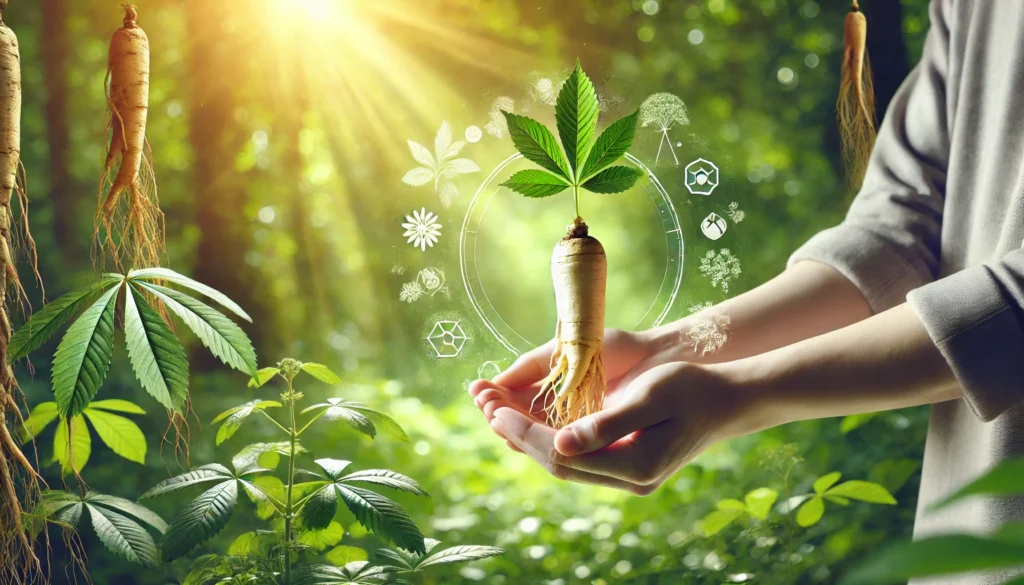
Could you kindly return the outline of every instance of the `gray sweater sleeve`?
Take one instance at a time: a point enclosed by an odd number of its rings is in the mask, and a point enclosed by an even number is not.
[[[942,0],[933,0],[930,10],[931,27],[926,40],[922,59],[898,91],[880,128],[865,180],[843,223],[818,234],[792,255],[790,263],[812,259],[834,267],[858,287],[875,312],[880,312],[908,300],[963,387],[968,404],[981,419],[989,421],[1024,398],[1024,262],[1024,250],[1017,249],[999,259],[938,279],[942,218],[949,153],[950,100],[946,93],[949,58],[949,29]]]

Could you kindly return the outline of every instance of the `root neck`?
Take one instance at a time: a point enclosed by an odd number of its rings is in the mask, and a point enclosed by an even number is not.
[[[123,19],[123,28],[135,28],[137,19],[137,10],[135,6],[130,4],[124,4],[123,7],[125,11],[125,15]],[[0,2],[5,2],[5,0],[0,0]]]
[[[589,233],[589,229],[587,225],[581,217],[577,216],[573,221],[573,224],[567,227],[567,238],[581,238],[588,237]]]

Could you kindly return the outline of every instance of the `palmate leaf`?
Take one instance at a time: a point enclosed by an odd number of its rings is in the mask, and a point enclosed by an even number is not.
[[[312,420],[323,419],[329,421],[343,420],[354,429],[373,438],[376,434],[376,427],[368,417],[359,411],[352,409],[339,398],[329,398],[326,403],[315,404],[304,409],[301,414],[319,410]]]
[[[194,470],[170,478],[159,483],[141,495],[140,500],[159,496],[195,485],[234,478],[229,470],[220,464],[211,464],[202,466]]]
[[[619,193],[627,190],[634,186],[638,179],[643,175],[643,171],[637,168],[622,166],[611,166],[598,173],[582,184],[583,188],[595,193],[610,194]]]
[[[392,567],[371,565],[365,561],[354,561],[348,563],[343,567],[315,564],[301,567],[293,573],[293,585],[373,585],[385,583],[394,583],[392,577],[396,569]]]
[[[326,366],[318,363],[311,363],[307,362],[302,364],[300,367],[302,371],[322,382],[333,385],[338,385],[342,383],[341,378]]]
[[[102,441],[116,454],[124,458],[137,463],[144,464],[147,450],[146,438],[141,429],[131,419],[92,408],[91,405],[84,410],[84,414],[91,424]]]
[[[232,464],[237,468],[248,468],[257,465],[264,468],[276,469],[279,464],[281,455],[290,456],[291,448],[289,441],[281,441],[279,442],[253,443],[241,449],[232,459]],[[297,441],[294,449],[296,453],[307,452]]]
[[[416,565],[415,569],[422,569],[432,565],[466,562],[478,560],[502,555],[505,551],[500,548],[488,546],[471,545],[451,547],[430,555],[422,560]]]
[[[134,285],[143,288],[152,294],[181,319],[210,351],[213,355],[232,368],[253,376],[257,374],[257,363],[256,354],[251,342],[239,326],[216,310],[190,296],[175,290],[150,283],[139,282]]]
[[[362,482],[380,485],[422,496],[429,496],[416,481],[408,477],[393,471],[381,469],[372,469],[359,471],[349,474],[341,478],[340,481],[348,483],[353,482]]]
[[[300,510],[299,515],[304,525],[312,529],[322,529],[329,525],[337,512],[337,505],[338,493],[334,483],[329,483],[308,497]]]
[[[372,421],[376,429],[391,437],[407,443],[411,442],[408,436],[402,427],[392,418],[378,411],[372,409],[360,403],[345,403],[344,405],[350,410],[355,411],[363,415]]]
[[[554,136],[544,125],[530,118],[503,111],[507,122],[510,136],[516,148],[525,158],[567,180],[572,176],[565,157],[560,149]]]
[[[213,300],[247,321],[251,322],[249,315],[236,303],[222,293],[206,285],[166,268],[148,268],[139,270],[133,270],[128,275],[128,279],[133,280],[156,281],[165,281],[177,284],[207,297]]]
[[[218,431],[216,438],[216,444],[219,445],[226,440],[233,436],[238,429],[242,424],[251,414],[257,410],[264,410],[267,408],[274,408],[282,406],[281,402],[265,400],[253,400],[253,401],[231,408],[217,416],[213,421],[213,424],[223,421],[223,423]]]
[[[38,311],[11,337],[8,347],[7,360],[11,363],[26,356],[37,349],[51,337],[61,325],[80,311],[96,293],[121,281],[124,276],[117,274],[107,274],[99,281],[77,289],[46,304]]]
[[[341,541],[345,532],[343,528],[339,523],[332,521],[328,526],[322,529],[304,531],[299,536],[298,541],[318,551],[322,551],[337,544]]]
[[[65,417],[80,414],[97,392],[106,376],[112,355],[113,339],[113,322],[116,295],[120,287],[114,287],[106,292],[71,325],[57,348],[53,362],[51,377],[55,399],[60,414]]]
[[[517,172],[500,185],[508,188],[527,197],[540,198],[556,194],[564,190],[570,185],[559,177],[545,171],[534,169],[528,169]]]
[[[90,402],[89,409],[100,409],[115,412],[119,412],[131,414],[145,414],[145,410],[136,404],[127,400],[119,399],[104,399]]]
[[[162,540],[164,559],[170,561],[185,555],[220,532],[230,519],[237,503],[238,489],[236,479],[230,479],[214,486],[189,503],[171,522]]]
[[[623,156],[632,144],[635,134],[639,109],[632,114],[624,117],[611,124],[598,138],[590,152],[579,176],[585,181]]]
[[[339,496],[360,523],[383,540],[393,542],[399,547],[418,553],[425,553],[423,537],[413,520],[397,503],[377,493],[353,486],[335,483],[334,486]]]
[[[148,305],[145,298],[133,287],[129,287],[125,300],[125,337],[128,354],[134,371],[144,389],[166,408],[180,412],[187,399],[188,391],[188,361],[183,347],[158,313]]]
[[[84,468],[91,455],[91,437],[82,415],[76,415],[70,419],[70,434],[67,419],[61,419],[54,436],[54,459],[61,465],[62,475],[67,475],[74,471],[79,472]]]
[[[52,422],[59,416],[56,402],[48,401],[36,405],[30,412],[29,417],[24,420],[22,426],[19,430],[19,437],[24,444],[36,437]]]
[[[576,177],[580,176],[576,170],[583,167],[594,141],[599,108],[599,104],[593,84],[583,71],[578,61],[576,67],[562,86],[557,98],[555,108],[556,126],[570,167]]]
[[[935,576],[1024,566],[1024,545],[1006,542],[998,539],[967,535],[943,535],[898,544],[887,548],[848,572],[840,581],[840,585],[887,585],[906,582],[910,578]]]
[[[158,557],[156,546],[150,534],[141,526],[132,520],[112,510],[96,506],[87,506],[94,529],[101,542],[112,552],[131,562],[147,567],[156,566]]]
[[[97,492],[89,491],[83,501],[92,505],[105,507],[149,525],[161,533],[165,532],[167,528],[166,522],[157,514],[144,506],[130,500]]]
[[[264,385],[281,372],[277,367],[266,367],[258,370],[255,377],[249,381],[248,386],[250,388],[258,389]]]

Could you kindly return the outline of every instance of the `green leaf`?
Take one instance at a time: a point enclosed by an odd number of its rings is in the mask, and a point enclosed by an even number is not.
[[[731,499],[727,499],[721,500],[716,503],[716,508],[722,510],[734,510],[747,511],[746,504],[738,500],[729,498]]]
[[[1024,493],[1024,459],[1018,458],[1004,460],[993,467],[981,476],[965,485],[942,500],[930,507],[931,510],[937,510],[968,497],[979,495],[985,495],[998,496]]]
[[[228,555],[244,557],[254,556],[260,552],[261,536],[255,532],[246,532],[239,535],[228,547]]]
[[[286,498],[286,487],[281,479],[270,475],[262,475],[254,478],[251,483],[257,487],[266,496],[277,502],[284,502]],[[277,509],[269,501],[257,500],[257,515],[262,519],[266,520],[277,514]],[[297,500],[300,496],[293,487],[293,497]]]
[[[242,469],[255,466],[271,469],[276,469],[279,464],[281,455],[290,456],[291,448],[289,441],[279,441],[281,442],[254,443],[242,448],[232,459],[232,464],[237,468]],[[296,453],[306,452],[302,445],[296,442]]]
[[[887,548],[848,572],[841,581],[841,585],[886,585],[905,582],[910,578],[935,576],[1024,566],[1024,546],[983,537],[966,535],[944,535],[900,543]]]
[[[344,529],[339,523],[332,521],[328,526],[322,529],[304,531],[298,538],[298,542],[309,546],[318,551],[322,551],[329,547],[333,546],[340,542],[344,535]]]
[[[393,542],[399,547],[421,554],[425,552],[423,536],[409,515],[395,502],[377,493],[350,485],[334,484],[339,496],[360,523],[383,540]]]
[[[363,548],[341,545],[333,548],[325,554],[325,559],[329,562],[337,566],[343,566],[354,561],[364,561],[368,559],[368,554]]]
[[[168,479],[161,482],[141,495],[139,499],[146,499],[162,495],[192,486],[215,481],[221,481],[232,478],[231,472],[222,466],[214,464],[201,467]]]
[[[626,153],[634,140],[639,110],[632,114],[624,117],[614,122],[600,135],[590,152],[582,171],[579,175],[584,181],[610,165]]]
[[[131,286],[125,300],[125,337],[129,357],[134,371],[144,389],[166,408],[180,412],[188,397],[188,363],[185,351],[173,333],[157,312],[148,305],[144,296]]]
[[[802,527],[809,527],[819,522],[823,515],[824,511],[824,500],[819,496],[814,496],[808,500],[798,509],[796,517],[797,524]]]
[[[165,560],[169,561],[182,557],[221,531],[230,519],[237,502],[237,481],[233,479],[223,482],[209,489],[187,505],[173,520],[169,526],[162,541],[162,548]]]
[[[267,367],[258,370],[254,379],[250,380],[248,384],[249,388],[260,388],[272,379],[272,378],[280,373],[279,369],[275,367]]]
[[[325,383],[333,385],[340,385],[342,382],[341,378],[339,377],[326,366],[318,363],[303,363],[300,367],[302,371]]]
[[[131,414],[145,414],[145,410],[134,403],[126,400],[118,399],[103,399],[105,400],[92,401],[87,408],[94,409],[99,409],[116,412],[121,412]]]
[[[778,491],[766,487],[762,487],[749,492],[745,497],[746,509],[751,516],[760,520],[765,520],[768,514],[778,497]]]
[[[130,562],[136,563],[146,567],[153,567],[157,565],[158,556],[155,544],[149,533],[141,526],[132,520],[112,510],[94,506],[87,506],[94,529],[99,539],[107,549]]]
[[[537,169],[520,170],[514,174],[501,185],[525,196],[533,198],[541,198],[556,194],[566,189],[569,185],[562,179],[550,173]]]
[[[599,104],[594,86],[578,62],[573,71],[562,86],[556,101],[555,110],[556,126],[570,166],[574,173],[582,167],[593,145],[599,109]]]
[[[588,190],[595,193],[610,194],[619,193],[630,189],[643,174],[643,171],[637,168],[622,166],[611,166],[596,174],[581,185]]]
[[[868,478],[884,486],[889,492],[894,494],[900,490],[914,475],[921,467],[921,461],[907,458],[902,459],[888,459],[881,462],[874,466],[869,473]]]
[[[109,508],[151,526],[162,533],[166,531],[167,524],[159,515],[142,505],[127,499],[91,491],[89,491],[83,500],[93,505]]]
[[[862,426],[876,417],[880,412],[871,412],[869,413],[865,413],[850,415],[843,417],[840,423],[840,432],[843,434],[847,434]]]
[[[113,335],[113,322],[116,294],[120,287],[114,287],[105,293],[78,318],[68,329],[58,347],[54,357],[51,375],[54,396],[61,416],[67,417],[80,414],[97,392],[105,379],[112,355]]]
[[[71,418],[70,431],[70,442],[69,439],[67,419],[60,419],[54,438],[54,458],[60,463],[63,476],[72,473],[72,458],[74,471],[79,472],[84,468],[91,454],[91,438],[84,419],[80,414]]]
[[[350,461],[326,458],[316,459],[315,463],[323,469],[327,477],[336,481],[340,480],[343,472],[351,463]]]
[[[99,281],[66,294],[46,304],[29,319],[10,339],[7,357],[8,363],[12,363],[28,355],[37,349],[51,337],[63,323],[79,312],[95,293],[120,281],[124,277],[114,274],[115,278],[105,277]]]
[[[348,563],[343,567],[316,564],[300,567],[293,572],[293,585],[363,585],[391,583],[398,585],[407,584],[406,581],[392,579],[392,575],[397,569],[393,567],[371,565],[365,561],[354,561]]]
[[[870,482],[858,480],[851,480],[827,490],[828,495],[835,496],[877,504],[882,504],[895,505],[897,502],[889,492],[882,486],[878,484]]]
[[[305,526],[312,529],[318,529],[327,527],[333,519],[337,511],[337,500],[338,492],[335,484],[330,483],[308,497],[299,512],[300,519]]]
[[[144,464],[147,449],[146,438],[141,429],[132,421],[128,418],[94,409],[90,407],[85,409],[84,413],[93,426],[102,441],[116,454],[126,459],[137,463]]]
[[[346,406],[351,410],[361,413],[373,422],[376,429],[391,437],[407,443],[411,442],[408,436],[401,426],[392,418],[380,412],[359,403],[346,403]]]
[[[517,150],[527,159],[569,181],[571,174],[565,158],[553,134],[543,125],[533,119],[508,112],[502,111],[506,119],[510,137]]]
[[[408,477],[394,471],[379,469],[357,471],[349,474],[339,480],[343,482],[362,482],[380,485],[422,496],[429,496],[417,482]]]
[[[154,295],[189,327],[214,356],[230,367],[253,376],[257,376],[257,361],[255,351],[250,340],[239,326],[216,310],[190,296],[175,290],[149,283],[139,282],[135,286],[141,286]]]
[[[720,532],[742,516],[744,512],[738,509],[720,509],[712,512],[703,519],[701,523],[701,530],[706,537],[712,536]]]
[[[251,322],[251,319],[242,308],[224,294],[206,285],[166,268],[157,267],[131,271],[127,277],[132,280],[167,281],[182,286],[205,296],[220,304],[245,320]]]
[[[416,569],[422,569],[432,565],[467,562],[503,555],[505,551],[499,548],[488,546],[468,545],[466,546],[457,546],[449,548],[433,554],[417,564]]]
[[[333,421],[342,420],[354,429],[373,438],[376,434],[376,429],[374,424],[366,415],[359,411],[351,408],[341,399],[337,398],[329,398],[327,403],[316,404],[307,408],[301,412],[304,413],[319,409],[324,409],[315,418],[322,418],[327,421]]]
[[[24,443],[36,437],[54,420],[59,416],[57,406],[55,402],[50,401],[41,403],[35,406],[31,411],[28,418],[25,419],[19,433],[21,441]]]
[[[822,494],[835,484],[841,477],[841,472],[832,472],[818,478],[813,484],[813,488],[817,494]]]
[[[224,441],[230,438],[238,429],[247,418],[256,410],[264,410],[268,408],[274,408],[282,406],[281,402],[265,400],[254,400],[245,404],[233,408],[220,414],[213,422],[215,424],[222,420],[224,421],[218,431],[216,438],[216,445],[220,445]]]
[[[75,503],[55,510],[53,517],[56,521],[67,525],[73,528],[77,527],[80,521],[82,511],[85,506],[82,502],[77,502]]]
[[[842,506],[846,506],[850,504],[850,500],[846,498],[835,496],[830,494],[826,494],[821,496],[826,500]]]

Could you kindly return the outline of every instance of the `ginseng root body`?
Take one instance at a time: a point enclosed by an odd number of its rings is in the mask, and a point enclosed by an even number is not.
[[[551,263],[558,318],[556,329],[556,346],[551,359],[551,371],[543,383],[538,399],[542,401],[549,423],[556,427],[561,427],[600,410],[605,395],[606,383],[602,362],[602,353],[606,297],[607,261],[604,249],[598,240],[588,235],[587,226],[578,217],[568,235],[556,244]]]

